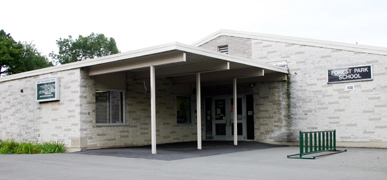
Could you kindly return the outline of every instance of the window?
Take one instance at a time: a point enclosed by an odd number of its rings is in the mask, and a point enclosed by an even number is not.
[[[99,124],[121,124],[125,123],[125,92],[123,91],[111,90],[97,90],[95,91],[96,103],[96,123]]]
[[[176,99],[176,108],[177,124],[191,124],[191,98],[187,96],[177,96]]]
[[[228,54],[228,45],[224,45],[222,46],[218,46],[218,50],[221,54],[222,53]]]

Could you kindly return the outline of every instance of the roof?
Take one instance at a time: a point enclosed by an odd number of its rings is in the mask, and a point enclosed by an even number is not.
[[[387,55],[387,48],[383,47],[371,46],[345,43],[329,41],[311,39],[294,37],[275,35],[258,33],[229,30],[220,30],[192,44],[194,46],[199,46],[207,42],[220,36],[232,36],[246,38],[265,40],[270,41],[288,43],[293,44],[306,45],[325,48],[338,49],[351,51],[369,53],[383,55]]]
[[[190,45],[187,45],[176,42],[173,43],[165,44],[132,51],[98,58],[82,61],[70,63],[58,66],[51,67],[20,73],[3,77],[0,78],[0,82],[2,82],[49,73],[79,68],[88,67],[92,68],[95,67],[104,67],[110,64],[125,63],[129,63],[133,62],[137,60],[143,60],[148,57],[148,59],[152,58],[148,64],[143,65],[143,67],[150,67],[146,65],[162,66],[162,64],[157,64],[156,59],[169,53],[180,53],[184,56],[182,60],[177,61],[174,63],[183,63],[190,59],[195,59],[201,58],[227,62],[228,68],[233,64],[238,66],[238,68],[242,68],[242,66],[259,68],[269,71],[267,72],[288,73],[287,69],[269,64],[258,62],[256,62],[246,58],[243,58],[221,53],[208,50]],[[136,68],[142,68],[140,66],[136,66]],[[170,64],[174,64],[171,61]],[[194,58],[187,58],[192,57]]]

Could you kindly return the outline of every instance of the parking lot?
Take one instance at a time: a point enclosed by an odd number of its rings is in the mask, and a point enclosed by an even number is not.
[[[194,144],[186,143],[158,146],[158,155],[151,155],[150,147],[125,148],[113,149],[92,150],[76,153],[21,155],[0,155],[0,179],[223,179],[341,179],[387,179],[387,149],[347,148],[348,152],[318,158],[314,160],[296,159],[288,159],[286,155],[298,153],[298,147],[275,146],[251,142],[246,144],[242,143],[236,147],[226,143],[207,145],[203,143],[203,150],[196,150]]]

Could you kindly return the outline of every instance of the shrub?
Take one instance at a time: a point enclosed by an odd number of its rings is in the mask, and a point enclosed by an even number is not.
[[[44,142],[41,146],[41,152],[42,154],[53,153],[63,153],[65,150],[65,145],[62,143],[52,141],[50,142]]]
[[[15,151],[14,154],[38,154],[39,152],[39,147],[37,143],[29,142],[22,142]]]
[[[16,148],[17,149],[18,147],[20,145],[13,140],[11,140],[9,141],[2,141],[1,143],[0,154],[14,154]]]
[[[58,153],[63,153],[65,150],[65,144],[53,141],[49,142],[40,143],[32,142],[26,142],[18,143],[13,140],[6,140],[8,141],[4,141],[0,142],[0,154],[37,154]]]

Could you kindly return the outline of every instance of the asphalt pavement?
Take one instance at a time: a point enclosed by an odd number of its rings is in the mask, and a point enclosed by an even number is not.
[[[347,148],[348,152],[318,158],[314,160],[296,159],[288,159],[286,155],[298,153],[298,147],[289,147],[260,144],[246,144],[242,143],[236,147],[229,144],[220,144],[210,147],[203,144],[203,150],[196,150],[193,144],[179,144],[158,146],[158,155],[151,155],[150,147],[126,148],[94,150],[74,153],[52,154],[17,155],[0,155],[0,179],[37,179],[41,180],[48,179],[56,180],[81,179],[162,179],[220,179],[224,180],[233,179],[366,179],[385,180],[387,176],[387,149]],[[135,154],[137,152],[145,155]]]

